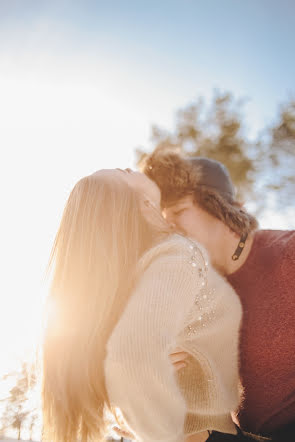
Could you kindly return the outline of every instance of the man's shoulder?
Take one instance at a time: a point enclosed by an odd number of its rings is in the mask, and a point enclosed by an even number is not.
[[[284,248],[290,246],[295,243],[295,230],[258,230],[255,234],[255,239],[259,244],[260,246],[264,247],[272,247],[270,246],[278,247],[282,247]]]
[[[295,230],[258,230],[255,235],[256,248],[260,249],[264,249],[269,257],[274,256],[283,260],[287,259],[295,262]]]

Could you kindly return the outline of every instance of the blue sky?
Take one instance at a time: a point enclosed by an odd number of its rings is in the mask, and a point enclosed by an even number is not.
[[[0,283],[0,292],[7,294],[1,303],[0,346],[7,354],[5,361],[13,360],[37,336],[44,289],[42,279],[51,246],[67,196],[77,179],[102,167],[134,167],[134,149],[139,146],[149,146],[150,126],[155,123],[168,128],[173,126],[175,111],[201,95],[208,101],[214,88],[233,92],[235,96],[249,98],[245,108],[248,136],[253,136],[275,118],[279,104],[295,93],[295,63],[294,59],[295,23],[294,6],[291,1],[256,0],[172,1],[91,1],[0,0],[0,143],[3,153],[0,166],[1,203],[5,210],[1,222],[1,241],[0,264],[3,271]],[[261,222],[263,227],[280,228],[293,227],[294,214],[284,217],[270,210]]]
[[[268,123],[275,115],[278,104],[287,99],[294,92],[295,64],[293,55],[295,36],[295,6],[289,1],[262,0],[258,1],[217,0],[211,1],[186,0],[180,1],[50,1],[12,1],[0,1],[1,24],[10,36],[10,42],[2,41],[2,46],[11,43],[16,47],[23,47],[25,51],[44,45],[45,51],[61,55],[78,54],[88,54],[89,58],[104,61],[105,66],[110,63],[126,76],[134,77],[137,81],[132,92],[136,92],[136,86],[160,93],[171,97],[171,112],[198,95],[210,96],[213,88],[233,91],[237,97],[244,96],[251,99],[245,109],[249,122],[249,134]]]

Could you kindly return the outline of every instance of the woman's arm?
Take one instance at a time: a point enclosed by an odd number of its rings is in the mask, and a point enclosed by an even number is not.
[[[128,423],[139,439],[143,441],[183,442],[185,438],[183,432],[186,409],[185,401],[179,389],[173,368],[168,355],[175,346],[175,338],[183,326],[184,320],[194,301],[198,287],[198,275],[196,270],[190,265],[186,256],[169,256],[159,258],[153,262],[143,275],[118,324],[109,342],[105,368],[107,387],[111,401],[120,408]]]

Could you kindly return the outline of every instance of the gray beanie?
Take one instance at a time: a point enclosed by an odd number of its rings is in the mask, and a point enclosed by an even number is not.
[[[233,200],[235,197],[235,190],[228,171],[225,166],[221,163],[215,160],[203,157],[191,157],[187,159],[194,167],[198,167],[200,175],[199,185],[203,185],[214,189],[224,196],[229,198]]]

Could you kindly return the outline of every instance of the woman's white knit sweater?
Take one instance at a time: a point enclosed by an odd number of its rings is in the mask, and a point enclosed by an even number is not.
[[[146,442],[184,442],[185,435],[209,429],[223,432],[236,433],[229,413],[237,408],[239,401],[238,354],[238,341],[241,312],[240,301],[232,288],[210,265],[207,254],[200,245],[179,235],[174,235],[151,249],[144,255],[139,264],[139,277],[134,290],[120,319],[114,329],[107,344],[107,355],[105,361],[105,381],[111,404],[120,409],[126,421],[138,440]],[[176,374],[168,355],[177,347],[180,347],[189,353],[188,365]]]

